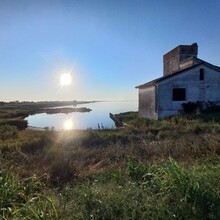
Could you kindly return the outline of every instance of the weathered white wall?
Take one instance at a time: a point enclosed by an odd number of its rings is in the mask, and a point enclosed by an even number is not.
[[[143,88],[139,88],[139,114],[140,116],[155,119],[157,119],[157,113],[155,111],[155,88],[152,84],[152,86]]]
[[[213,101],[219,104],[220,102],[220,72],[218,72],[214,70],[210,69],[207,75],[205,69],[205,95],[206,101]]]
[[[187,70],[181,73],[176,75],[174,74],[172,78],[169,78],[163,81],[158,83],[158,118],[167,117],[178,113],[182,111],[182,103],[192,101],[190,102],[202,101],[204,102],[209,101],[220,102],[220,72],[209,67],[203,64],[189,70]],[[173,88],[186,88],[186,101],[172,101]],[[200,69],[203,68],[205,76],[204,81],[200,81]]]

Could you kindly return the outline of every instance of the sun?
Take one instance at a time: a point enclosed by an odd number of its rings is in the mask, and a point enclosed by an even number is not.
[[[64,123],[64,129],[67,130],[71,130],[73,127],[73,123],[72,119],[67,119]]]
[[[72,82],[72,78],[70,74],[71,73],[63,73],[60,77],[60,85],[63,86],[67,86],[71,84]]]

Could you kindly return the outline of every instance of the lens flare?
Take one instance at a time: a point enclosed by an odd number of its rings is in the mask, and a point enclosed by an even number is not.
[[[72,82],[72,78],[70,74],[71,73],[63,73],[60,77],[60,86],[67,86],[71,84]]]
[[[67,119],[64,123],[64,128],[65,130],[69,130],[73,129],[73,123],[72,119]]]

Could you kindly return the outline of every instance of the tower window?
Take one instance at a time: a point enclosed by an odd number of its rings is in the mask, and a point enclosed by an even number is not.
[[[200,69],[200,81],[203,81],[204,79],[204,69]]]
[[[185,101],[186,99],[186,89],[184,88],[174,88],[173,91],[173,101]]]

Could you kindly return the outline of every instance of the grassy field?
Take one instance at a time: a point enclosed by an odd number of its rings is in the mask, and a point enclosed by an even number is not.
[[[156,121],[139,118],[135,112],[117,115],[120,119],[130,125],[124,129],[104,130],[67,131],[60,132],[47,130],[43,131],[36,131],[30,130],[18,131],[14,126],[0,126],[0,164],[1,168],[0,179],[0,219],[133,219],[220,219],[220,133],[219,113],[187,115],[183,116],[177,116],[164,120]]]

